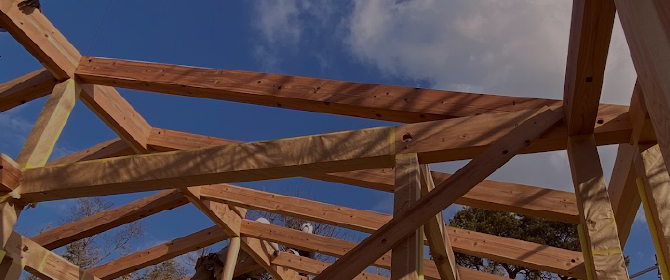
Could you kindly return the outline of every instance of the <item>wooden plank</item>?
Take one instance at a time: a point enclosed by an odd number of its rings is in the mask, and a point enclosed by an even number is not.
[[[5,248],[7,256],[17,261],[20,265],[25,265],[25,270],[38,277],[45,280],[98,280],[98,278],[83,270],[54,253],[40,246],[31,240],[14,232]]]
[[[581,223],[584,227],[584,231],[582,243],[587,264],[588,273],[596,279],[629,279],[617,231],[614,214],[605,184],[603,173],[595,141],[592,135],[570,137],[568,144],[568,153],[580,214]]]
[[[106,141],[105,141],[80,151],[56,159],[47,163],[47,166],[54,165],[72,163],[82,161],[130,155],[135,154],[135,151],[126,144],[123,140],[118,138]]]
[[[438,146],[446,148],[443,152],[420,154],[420,161],[425,162],[436,162],[471,159],[478,155],[495,140],[505,134],[508,130],[498,130],[502,127],[508,127],[510,123],[518,123],[519,111],[514,113],[492,114],[487,114],[471,117],[471,119],[461,118],[450,120],[422,123],[404,126],[408,130],[398,135],[408,133],[414,137],[410,144],[415,145],[416,150]],[[597,122],[594,129],[598,145],[606,145],[624,143],[629,143],[632,130],[628,114],[628,107],[615,105],[601,105],[598,112],[598,120],[602,120],[602,124]],[[522,151],[521,153],[530,153],[565,150],[567,146],[567,131],[565,126],[561,124],[554,127]],[[190,138],[180,137],[171,137],[167,135],[159,140],[163,151],[167,148],[173,150],[192,149],[194,144],[190,141],[198,135],[189,134]],[[427,132],[439,133],[443,129],[450,131],[450,136],[444,137]],[[152,149],[161,149],[157,146],[152,146]],[[442,138],[450,140],[442,142]],[[416,152],[409,150],[404,153]]]
[[[644,200],[645,208],[645,212],[656,250],[659,266],[664,277],[670,277],[668,269],[670,265],[670,228],[667,223],[670,219],[670,208],[667,201],[670,196],[670,177],[664,163],[663,157],[657,144],[645,150],[643,150],[635,157],[635,163],[637,170],[643,184],[640,185],[640,193]]]
[[[561,105],[560,100],[500,96],[383,85],[356,83],[243,71],[214,69],[116,59],[92,57],[84,57],[75,74],[84,82],[194,97],[207,98],[300,110],[338,114],[407,123],[411,123],[488,113],[514,111]]]
[[[243,237],[241,244],[243,249],[259,264],[269,273],[272,275],[273,279],[280,280],[293,280],[298,278],[298,274],[294,271],[271,263],[271,260],[277,252],[272,248],[268,242],[254,238],[247,237]]]
[[[216,243],[229,238],[217,225],[197,232],[156,246],[143,251],[137,252],[108,263],[89,269],[89,272],[103,280],[113,279],[143,268],[149,266],[157,264],[184,254]]]
[[[20,165],[8,156],[4,154],[0,153],[0,194],[11,192],[18,186],[21,180],[22,176],[22,170],[20,169]]]
[[[446,181],[438,186],[430,193],[420,199],[407,210],[402,212],[354,248],[315,278],[316,280],[345,279],[351,279],[416,229],[438,213],[453,203],[459,197],[463,195],[508,161],[520,151],[561,119],[562,112],[546,110],[518,126],[509,133],[495,142],[479,156],[471,161]]]
[[[635,181],[638,177],[633,164],[634,155],[638,153],[638,149],[636,145],[626,144],[619,144],[616,160],[608,188],[608,193],[611,200],[611,204],[613,209],[617,226],[621,247],[624,248],[632,227],[636,215],[641,204],[640,198]]]
[[[642,0],[638,1],[614,0],[631,53],[634,66],[637,73],[649,114],[657,135],[658,141],[666,163],[670,162],[670,119],[670,82],[667,78],[670,74],[670,20],[667,15],[670,8],[666,1]]]
[[[163,211],[168,210],[187,204],[188,200],[177,190],[167,190],[154,195],[143,198],[113,209],[107,210],[74,222],[66,224],[48,231],[44,232],[30,238],[47,249],[52,250],[78,240],[98,234],[110,229],[126,224]]]
[[[330,264],[313,259],[305,257],[295,255],[290,253],[284,252],[280,252],[277,256],[272,259],[272,264],[279,265],[284,267],[293,269],[302,273],[313,275],[317,275],[326,268]],[[372,273],[363,272],[354,278],[356,280],[388,280],[388,278]]]
[[[559,221],[577,224],[579,220],[575,197],[572,193],[531,186],[489,180],[485,180],[465,195],[457,200],[457,204],[486,209],[512,212]],[[243,143],[238,141],[154,128],[148,144],[153,150],[164,151],[205,148],[220,145]],[[314,175],[309,178],[347,184],[389,192],[393,191],[394,178],[392,169],[378,169],[374,170],[364,170]],[[437,185],[447,179],[451,174],[436,172],[431,172]]]
[[[53,76],[48,70],[42,69],[30,73],[0,85],[0,112],[3,112],[31,101],[48,95],[52,92],[53,87],[57,84],[57,80]]]
[[[392,260],[390,279],[395,280],[418,280],[423,279],[423,227],[420,227],[399,243],[392,250]],[[418,156],[415,154],[401,154],[396,156],[395,175],[394,204],[394,215],[406,211],[408,207],[417,201],[421,195],[421,183]]]
[[[593,125],[596,121],[598,106],[602,88],[608,52],[610,44],[615,14],[615,6],[612,1],[590,0],[574,0],[573,5],[565,81],[564,102],[565,121],[568,126],[568,135],[593,134]]]
[[[421,164],[445,160],[454,141],[441,141],[442,137],[453,136],[455,121],[461,126],[470,123],[485,126],[496,135],[503,131],[511,131],[518,124],[533,116],[533,112],[505,113],[505,115],[519,114],[497,128],[491,125],[491,121],[500,119],[500,115],[481,115],[472,117],[406,125],[395,127],[385,127],[261,142],[252,142],[235,145],[227,145],[195,150],[170,152],[149,155],[131,156],[26,170],[24,178],[25,186],[23,197],[27,201],[37,201],[86,196],[107,195],[228,182],[237,182],[311,175],[319,173],[390,167],[393,163],[395,153],[418,153]],[[297,151],[311,151],[301,154]],[[105,173],[112,176],[99,176]],[[414,139],[407,142],[407,137]]]
[[[6,30],[36,58],[59,80],[74,78],[74,73],[81,58],[81,54],[65,38],[38,9],[20,9],[18,6],[18,0],[12,0],[8,1],[3,1],[0,5],[0,25]]]
[[[72,79],[69,79],[56,85],[53,89],[53,91],[40,114],[17,158],[17,162],[22,166],[28,168],[43,167],[46,163],[75,104],[81,90],[78,84]]]
[[[513,212],[526,215],[575,224],[579,223],[578,212],[574,193],[520,184],[488,180],[484,180],[463,196],[457,199],[456,204],[484,209]],[[311,176],[311,178],[332,182],[354,185],[388,192],[392,191],[392,169],[377,169],[375,170],[362,170],[333,173]],[[452,174],[431,171],[434,182],[438,185],[448,179]]]
[[[212,201],[202,201],[200,198],[200,187],[191,187],[179,190],[188,198],[188,200],[204,213],[217,225],[223,230],[226,235],[232,237],[239,236],[240,224],[246,213],[246,209],[238,209],[232,208],[225,204]]]
[[[8,280],[19,279],[23,271],[21,264],[16,262],[13,258],[2,258],[0,264],[0,279],[4,280]],[[4,255],[4,250],[3,253]]]
[[[489,236],[485,234],[454,228],[448,228],[454,249],[458,252],[486,257],[492,260],[558,273],[563,275],[585,279],[586,275],[582,264],[581,253],[509,238]],[[336,257],[342,257],[355,247],[357,243],[302,232],[275,225],[262,224],[255,221],[243,220],[242,235],[279,243],[299,249],[312,251]],[[442,279],[435,263],[429,260],[425,260],[424,265],[425,277],[431,279]],[[391,254],[386,252],[382,256],[374,261],[372,265],[387,269],[391,268]],[[459,274],[462,279],[467,279],[472,274],[470,269],[459,267]],[[483,254],[479,250],[487,252]]]
[[[147,122],[114,88],[104,86],[86,84],[82,86],[81,101],[90,109],[125,141],[138,153],[148,153],[147,143],[149,135],[151,131],[151,127]]]
[[[446,230],[443,216],[441,211],[436,216],[431,218],[424,226],[425,234],[432,258],[436,265],[442,279],[455,280],[460,279],[456,264],[456,260],[449,235]],[[426,195],[436,187],[428,165],[420,165],[421,191],[422,195]]]

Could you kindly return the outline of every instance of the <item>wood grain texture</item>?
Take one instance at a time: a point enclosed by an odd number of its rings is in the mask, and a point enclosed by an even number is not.
[[[5,249],[9,257],[14,260],[25,265],[25,270],[41,279],[50,280],[100,280],[91,274],[84,271],[75,265],[69,262],[58,255],[40,246],[31,240],[14,232],[11,236]]]
[[[58,158],[47,163],[47,166],[71,163],[82,161],[129,155],[135,154],[135,151],[126,144],[123,140],[118,138],[106,141],[105,141],[90,147],[74,153]]]
[[[274,250],[267,241],[249,237],[243,237],[241,244],[242,248],[261,266],[270,274],[272,275],[273,279],[280,280],[297,280],[299,275],[294,271],[271,263],[271,261],[278,252]]]
[[[25,49],[42,63],[58,80],[64,80],[70,78],[74,78],[74,73],[81,58],[81,54],[77,50],[51,23],[41,12],[39,9],[30,8],[22,9],[18,7],[18,0],[9,0],[0,2],[0,25],[12,35]]]
[[[617,226],[621,247],[624,248],[630,233],[634,221],[641,204],[640,196],[637,190],[636,180],[637,176],[633,160],[638,151],[637,145],[625,144],[619,144],[617,155],[608,188],[608,193],[611,200],[612,209],[613,209]]]
[[[188,200],[177,190],[167,190],[154,195],[143,198],[113,209],[107,210],[74,222],[66,224],[48,231],[44,232],[30,238],[47,249],[52,250],[78,240],[92,236],[122,225],[133,222],[162,211],[169,210],[187,204]]]
[[[164,243],[146,250],[137,252],[105,264],[89,269],[89,272],[103,280],[113,279],[143,268],[152,265],[174,258],[181,255],[216,243],[228,238],[218,226],[214,226],[186,236]]]
[[[585,260],[590,263],[586,264],[587,269],[594,269],[589,273],[596,279],[629,279],[617,231],[615,219],[610,200],[605,184],[603,173],[595,141],[592,135],[570,137],[568,144],[568,154],[580,215],[581,223],[584,227],[583,244]]]
[[[407,123],[411,123],[497,112],[509,112],[561,105],[560,100],[500,96],[384,85],[357,83],[233,70],[224,70],[107,58],[84,57],[77,71],[77,76],[85,82],[194,97],[207,98],[299,110],[337,114]]]
[[[21,180],[22,176],[22,170],[20,169],[20,165],[8,156],[4,154],[0,153],[0,193],[8,193],[13,191],[19,184]]]
[[[637,1],[615,0],[616,7],[631,54],[633,62],[644,97],[645,103],[655,130],[658,141],[666,163],[670,162],[670,116],[670,79],[666,79],[670,74],[670,20],[668,16],[669,7],[667,1],[643,0]]]
[[[273,264],[293,269],[299,272],[311,275],[317,275],[326,268],[330,264],[313,259],[305,257],[295,255],[290,253],[284,252],[280,252],[277,256],[272,259],[272,264]],[[363,272],[356,276],[353,280],[388,280],[388,278],[372,273]]]
[[[53,89],[53,91],[40,113],[36,122],[28,136],[24,145],[17,157],[17,163],[24,167],[29,168],[43,167],[46,164],[74,106],[81,90],[78,84],[71,78],[56,85]]]
[[[148,153],[147,142],[151,131],[151,127],[147,122],[114,88],[105,86],[85,84],[82,87],[81,99],[83,103],[111,128],[119,137],[125,141],[138,153]]]
[[[641,151],[635,158],[635,163],[637,170],[643,183],[643,196],[645,200],[645,210],[649,225],[650,231],[654,231],[652,235],[656,249],[657,255],[661,255],[658,262],[666,262],[660,265],[663,273],[667,275],[667,268],[670,268],[670,225],[668,224],[670,220],[670,207],[669,203],[670,193],[670,179],[658,144],[646,149]]]
[[[241,220],[243,219],[246,213],[246,209],[241,209],[242,212],[236,212],[241,210],[232,208],[225,204],[212,201],[205,201],[201,200],[200,191],[201,187],[197,186],[198,187],[192,187],[181,189],[180,191],[188,200],[208,217],[223,230],[226,235],[232,237],[239,237],[240,225]]]
[[[423,280],[423,255],[424,251],[423,240],[423,227],[420,227],[391,249],[391,259],[390,280]],[[394,215],[405,211],[421,197],[421,182],[418,158],[417,154],[401,154],[396,156],[395,172],[394,205],[393,209]]]
[[[598,108],[604,77],[606,64],[612,33],[616,8],[612,1],[598,0],[574,0],[573,4],[564,91],[564,113],[569,135],[589,134],[593,133],[593,125],[596,121]]]
[[[562,118],[562,113],[548,109],[539,112],[533,117],[517,126],[513,130],[496,141],[480,155],[462,168],[446,181],[438,186],[429,194],[421,198],[407,210],[396,216],[390,221],[333,264],[314,279],[319,280],[351,279],[390,249],[439,212],[446,208],[504,164]]]
[[[493,260],[529,267],[584,279],[586,275],[581,264],[581,253],[503,237],[487,238],[485,234],[460,229],[452,228],[448,232],[458,238],[452,239],[454,250],[469,254],[484,256],[478,252],[480,248],[489,252],[502,252],[503,254],[496,253],[488,255]],[[353,242],[306,233],[280,226],[263,224],[254,221],[244,220],[242,228],[242,236],[248,236],[279,243],[296,248],[315,252],[336,257],[342,257],[359,244]],[[424,270],[426,278],[433,279],[442,279],[435,263],[429,260],[424,260]],[[387,269],[391,268],[391,253],[385,252],[382,256],[375,260],[371,265]],[[459,275],[464,279],[473,274],[471,269],[459,267]],[[546,267],[542,264],[552,264]],[[489,250],[492,248],[500,248],[495,250]]]
[[[431,257],[435,263],[442,279],[455,280],[460,279],[456,264],[456,260],[449,235],[446,230],[442,212],[439,212],[436,216],[431,218],[424,226],[425,237],[429,246]],[[436,187],[432,177],[429,165],[420,165],[420,174],[421,196],[426,195]]]
[[[31,101],[48,95],[52,92],[53,87],[57,84],[57,80],[53,76],[48,70],[42,69],[30,73],[10,81],[0,84],[0,112],[3,112]]]

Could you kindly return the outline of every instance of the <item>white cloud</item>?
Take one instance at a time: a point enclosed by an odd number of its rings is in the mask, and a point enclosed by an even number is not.
[[[300,11],[298,5],[298,1],[286,0],[271,0],[269,1],[258,1],[255,5],[256,13],[260,15],[255,19],[256,27],[262,34],[268,42],[272,44],[277,43],[291,43],[295,44],[299,41],[302,31],[302,25],[298,17]]]
[[[571,1],[563,0],[551,1],[459,0],[448,1],[436,0],[410,1],[356,0],[352,13],[345,25],[348,31],[346,41],[351,52],[355,57],[389,75],[410,79],[427,80],[436,88],[463,90],[508,95],[542,97],[562,99],[564,75],[571,13]],[[632,90],[630,59],[617,57],[629,55],[620,27],[616,27],[607,78],[615,83],[608,86],[603,99],[610,102],[627,103]]]
[[[0,133],[0,150],[7,154],[17,153],[21,149],[33,125],[34,124],[23,117],[20,113],[24,107],[22,106],[0,113],[0,129],[3,133]]]

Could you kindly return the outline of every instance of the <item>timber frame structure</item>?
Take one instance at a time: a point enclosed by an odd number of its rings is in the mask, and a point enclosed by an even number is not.
[[[298,272],[315,276],[315,280],[386,279],[363,271],[370,265],[390,269],[392,279],[499,279],[503,277],[456,266],[454,251],[582,279],[629,279],[622,254],[637,208],[643,203],[664,277],[670,280],[670,180],[665,162],[670,160],[670,0],[574,0],[566,71],[564,100],[510,97],[327,80],[231,70],[221,70],[95,57],[83,57],[38,10],[24,11],[17,7],[18,0],[0,0],[0,25],[46,67],[0,86],[0,112],[40,97],[50,96],[17,159],[0,156],[1,227],[0,278],[16,280],[23,269],[41,278],[55,280],[112,279],[225,239],[231,239],[229,260],[235,260],[240,248],[251,256],[254,262],[229,262],[222,279],[262,267],[279,280],[300,279]],[[403,125],[260,142],[241,142],[151,127],[117,91],[115,87],[392,121]],[[85,271],[49,251],[66,244],[186,203],[193,203],[217,225]],[[445,226],[440,211],[453,204],[511,212],[574,224],[579,227],[582,250],[578,252]],[[394,216],[242,188],[229,183],[298,176],[353,185],[396,194]],[[25,203],[81,197],[151,191],[165,190],[157,194],[29,238],[12,231]],[[516,155],[559,150],[568,151],[575,193],[485,179]],[[630,106],[599,104],[605,67],[616,11],[620,17],[638,77]],[[46,163],[77,98],[117,133],[119,137],[49,163]],[[247,209],[263,210],[369,233],[369,237],[358,244],[243,219]],[[610,185],[606,186],[596,146],[616,144],[620,145]],[[337,257],[333,265],[272,250],[267,241]],[[426,164],[465,159],[472,160],[455,174],[431,172]],[[428,243],[433,259],[423,259],[423,243]]]

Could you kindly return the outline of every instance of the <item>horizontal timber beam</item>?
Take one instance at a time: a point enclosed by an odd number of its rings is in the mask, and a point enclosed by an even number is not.
[[[560,106],[562,102],[558,100],[501,96],[384,85],[357,83],[233,70],[224,70],[107,58],[83,57],[75,74],[86,83],[121,87],[193,97],[208,98],[307,111],[329,113],[407,123],[411,123],[488,113],[503,112],[511,112],[551,106]]]
[[[143,251],[137,252],[114,261],[89,269],[89,272],[103,280],[107,280],[117,278],[137,270],[156,264],[219,242],[228,238],[218,226],[211,227],[148,249]]]
[[[455,141],[441,141],[447,137],[454,137],[453,127],[469,124],[483,126],[491,137],[500,137],[533,116],[537,110],[511,113],[491,114],[391,127],[383,127],[270,141],[218,146],[202,149],[123,157],[30,169],[25,172],[22,196],[27,201],[40,201],[88,196],[108,195],[171,188],[179,188],[218,183],[250,181],[365,169],[392,167],[395,161],[394,154],[407,153],[417,153],[422,164],[446,160]]]
[[[189,200],[176,190],[166,190],[154,195],[143,198],[113,209],[107,210],[74,222],[66,224],[48,231],[44,232],[30,238],[45,248],[52,250],[81,239],[95,235],[124,224],[130,223],[165,210],[169,210],[187,204]]]
[[[46,96],[50,94],[57,81],[48,70],[43,69],[35,71],[13,80],[2,84],[0,84],[0,112],[3,112],[36,99]]]
[[[13,231],[5,248],[7,256],[25,266],[25,270],[43,280],[100,280],[91,274],[84,271],[77,266],[69,262],[60,256],[42,247],[33,241]]]
[[[271,212],[316,222],[333,225],[349,229],[372,233],[392,219],[391,215],[370,211],[353,209],[306,199],[273,194],[240,187],[221,184],[201,188],[201,199],[212,200],[240,207]],[[544,270],[571,276],[585,276],[581,252],[576,252],[509,238],[495,236],[452,227],[446,227],[454,251],[507,263]],[[266,235],[279,234],[286,236],[293,236],[298,239],[309,239],[310,235],[292,231],[287,231],[272,225],[267,226],[257,223],[244,221],[242,232],[251,233],[251,229],[255,229],[257,234],[267,233],[262,236],[255,236],[262,239],[268,238],[272,241],[285,244],[286,240],[275,240]],[[324,239],[323,245],[329,243],[328,239]],[[319,249],[312,246],[311,250]]]
[[[311,275],[317,275],[330,264],[313,259],[306,257],[298,256],[291,253],[284,252],[280,252],[277,256],[272,259],[271,263],[295,270],[299,272]],[[387,280],[389,279],[378,274],[363,272],[353,279],[355,280]]]

